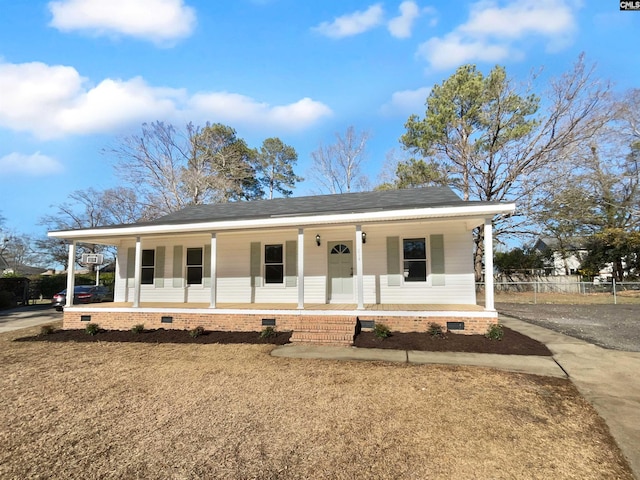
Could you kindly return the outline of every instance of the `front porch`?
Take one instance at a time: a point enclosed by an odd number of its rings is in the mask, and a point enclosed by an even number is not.
[[[443,329],[462,334],[484,334],[490,324],[497,322],[497,313],[477,305],[365,304],[363,309],[357,309],[357,304],[305,304],[303,309],[292,303],[222,303],[213,308],[207,303],[189,303],[182,304],[158,302],[143,302],[135,308],[132,302],[116,302],[69,307],[65,308],[64,319],[64,329],[82,329],[88,322],[95,323],[106,329],[127,330],[138,324],[143,324],[145,328],[190,329],[200,326],[207,330],[230,331],[259,331],[269,326],[278,330],[294,332],[291,341],[351,345],[358,325],[371,328],[375,323],[384,323],[394,332],[426,332],[433,323],[440,325]]]

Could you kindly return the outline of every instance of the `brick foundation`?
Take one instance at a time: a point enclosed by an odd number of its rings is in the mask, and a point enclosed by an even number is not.
[[[150,310],[84,308],[64,310],[63,329],[83,329],[87,323],[97,323],[102,329],[115,330],[128,330],[135,325],[142,324],[148,329],[173,329],[186,330],[201,326],[207,330],[228,331],[260,331],[265,328],[262,320],[275,320],[275,329],[282,331],[305,332],[312,330],[325,330],[318,326],[327,325],[327,340],[331,341],[331,324],[342,325],[339,329],[344,332],[344,324],[352,324],[355,329],[357,319],[385,324],[394,332],[426,332],[432,323],[436,323],[446,331],[448,322],[464,322],[464,330],[453,330],[454,333],[467,334],[484,334],[490,324],[498,323],[497,312],[482,312],[482,315],[465,315],[461,312],[453,316],[450,312],[430,312],[430,315],[393,315],[388,313],[380,315],[372,315],[365,312],[347,312],[343,315],[324,315],[320,312],[302,314],[296,310],[289,313],[276,312],[258,313],[249,311],[228,313],[192,312],[164,310]],[[304,341],[305,335],[298,335],[299,341]],[[166,316],[171,318],[170,324]]]

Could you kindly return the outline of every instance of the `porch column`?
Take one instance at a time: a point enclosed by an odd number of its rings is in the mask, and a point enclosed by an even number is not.
[[[73,303],[75,282],[75,265],[76,245],[76,241],[73,241],[69,246],[68,262],[67,275],[67,279],[66,300],[65,307],[72,307]]]
[[[141,270],[142,256],[142,252],[141,237],[136,237],[135,253],[135,257],[134,286],[133,307],[135,308],[139,307],[140,301]]]
[[[303,227],[298,229],[297,252],[297,275],[298,297],[298,309],[304,309],[304,231]]]
[[[362,225],[356,225],[356,278],[357,300],[357,310],[364,310],[363,265],[363,253],[362,230]]]
[[[485,310],[495,311],[494,302],[494,278],[493,273],[494,269],[493,262],[493,250],[492,227],[492,219],[485,219],[484,228],[484,249],[485,269],[485,273],[484,277],[485,281]]]
[[[216,234],[212,232],[211,237],[211,251],[210,266],[211,280],[210,303],[210,308],[216,308],[217,292],[217,241]]]

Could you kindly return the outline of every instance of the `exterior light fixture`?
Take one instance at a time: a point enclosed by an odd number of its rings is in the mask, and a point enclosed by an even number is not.
[[[319,234],[317,234],[315,238],[317,246],[320,246],[321,244],[321,238]]]
[[[365,244],[366,244],[366,240],[367,236],[366,232],[362,232],[362,243]]]

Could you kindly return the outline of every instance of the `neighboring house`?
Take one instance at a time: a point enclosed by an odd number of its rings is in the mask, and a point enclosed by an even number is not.
[[[8,275],[18,275],[25,276],[38,275],[42,274],[47,271],[42,268],[38,267],[34,267],[20,264],[15,267],[11,267],[0,253],[0,276],[7,274]]]
[[[294,332],[291,340],[351,344],[357,321],[365,327],[381,321],[395,331],[426,331],[433,322],[463,333],[484,333],[489,324],[498,322],[493,302],[492,280],[487,284],[484,309],[476,304],[473,258],[473,229],[480,226],[485,232],[485,251],[492,252],[492,220],[496,215],[514,212],[515,204],[463,201],[447,187],[426,188],[315,196],[193,206],[150,222],[77,230],[50,232],[49,236],[71,241],[69,256],[72,265],[77,242],[117,246],[114,303],[102,305],[67,306],[64,316],[64,328],[81,328],[84,320],[98,323],[102,328],[127,329],[138,323],[148,328],[193,328],[200,325],[209,330],[261,331],[266,325]],[[486,267],[492,269],[492,255],[486,257]],[[69,275],[68,291],[73,290],[73,275]]]
[[[573,275],[577,275],[582,263],[588,252],[585,246],[586,240],[581,237],[576,237],[562,240],[552,237],[540,237],[534,245],[534,250],[546,255],[550,258],[546,262],[545,273],[552,276]]]

